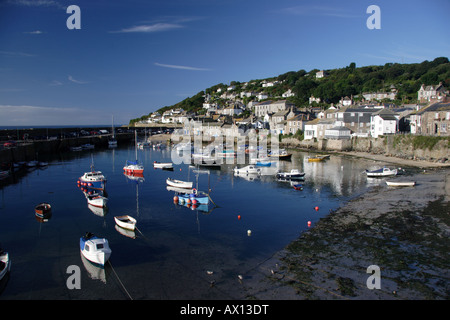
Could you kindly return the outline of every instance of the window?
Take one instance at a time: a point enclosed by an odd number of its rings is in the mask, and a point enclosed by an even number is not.
[[[85,249],[86,251],[90,251],[90,249],[89,245],[85,244]]]

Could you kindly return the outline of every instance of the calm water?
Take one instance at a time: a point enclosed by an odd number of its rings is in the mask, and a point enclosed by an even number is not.
[[[255,179],[235,176],[232,171],[234,164],[198,176],[199,189],[207,191],[208,183],[212,190],[211,197],[218,207],[210,205],[208,213],[173,204],[174,193],[166,190],[166,177],[195,181],[197,176],[187,164],[175,165],[173,171],[153,170],[153,161],[170,162],[171,150],[138,150],[138,157],[145,164],[144,181],[138,182],[130,180],[122,174],[122,167],[127,159],[134,160],[134,147],[130,145],[117,148],[61,154],[57,159],[47,159],[50,163],[46,169],[26,170],[0,182],[0,243],[12,260],[11,274],[0,285],[0,299],[129,299],[199,299],[240,299],[238,275],[244,275],[307,230],[307,221],[314,223],[351,197],[362,192],[371,185],[361,172],[377,163],[332,155],[330,160],[322,163],[307,163],[305,152],[295,152],[291,161],[281,161],[279,170],[285,171],[296,168],[306,172],[303,191],[294,190],[288,182],[278,182],[273,176],[264,176]],[[83,194],[77,186],[76,179],[89,169],[93,158],[96,170],[101,170],[107,177],[108,210],[90,210]],[[101,269],[83,261],[78,247],[79,239],[87,230],[108,239],[112,250],[111,265]],[[138,219],[136,238],[125,237],[115,229],[114,216],[128,214]],[[34,206],[41,202],[50,202],[54,212],[49,222],[41,223],[35,219]],[[66,269],[71,265],[79,266],[81,271],[81,290],[69,290],[65,284],[69,276]],[[214,270],[214,275],[207,275],[206,270]],[[216,281],[215,287],[209,286],[212,279]],[[251,236],[247,236],[247,230],[251,230]]]

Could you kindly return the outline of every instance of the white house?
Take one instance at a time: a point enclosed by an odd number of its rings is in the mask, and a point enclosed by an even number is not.
[[[261,102],[255,105],[254,106],[254,114],[258,117],[262,117],[267,114],[271,114],[280,111],[288,110],[295,105],[291,103],[286,100],[273,101],[269,100],[270,101]]]
[[[371,121],[370,119],[371,127],[370,125],[371,130],[370,132],[371,136],[376,138],[381,135],[392,134],[396,134],[398,127],[398,119],[395,114],[395,113],[388,109],[381,109],[371,115]]]
[[[295,93],[292,92],[291,89],[289,89],[281,95],[283,96],[281,97],[285,98],[295,96]]]
[[[438,85],[434,86],[433,85],[427,86],[422,85],[418,92],[418,98],[419,102],[428,102],[432,101],[441,100],[447,95],[447,92],[441,81]]]
[[[314,102],[319,103],[321,102],[321,98],[317,98],[312,95],[309,99],[309,103],[310,105]]]
[[[323,78],[327,76],[328,74],[326,71],[322,70],[317,72],[316,73],[316,78]]]
[[[261,92],[257,94],[257,99],[259,100],[263,100],[268,98],[269,97],[268,94]]]

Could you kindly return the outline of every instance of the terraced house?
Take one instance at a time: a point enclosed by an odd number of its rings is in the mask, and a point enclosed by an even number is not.
[[[450,136],[450,102],[438,102],[429,105],[415,112],[410,115],[410,122],[411,134],[422,135]]]

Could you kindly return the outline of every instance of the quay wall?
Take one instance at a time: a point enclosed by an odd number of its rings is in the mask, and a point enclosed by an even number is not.
[[[450,138],[446,137],[423,136],[403,135],[390,135],[376,138],[370,137],[353,137],[350,139],[329,139],[307,140],[300,141],[294,138],[284,138],[280,144],[286,147],[290,147],[322,151],[352,151],[379,154],[406,159],[416,160],[425,160],[445,163],[450,162]]]
[[[89,143],[94,145],[97,147],[108,147],[108,140],[111,135],[99,135],[97,136],[91,136],[71,138],[50,140],[26,141],[18,142],[16,146],[12,148],[0,148],[0,164],[9,164],[15,162],[37,160],[40,156],[68,151],[70,147],[78,146]],[[119,144],[131,141],[134,139],[134,135],[130,133],[123,133],[119,134],[116,134],[116,138]]]

